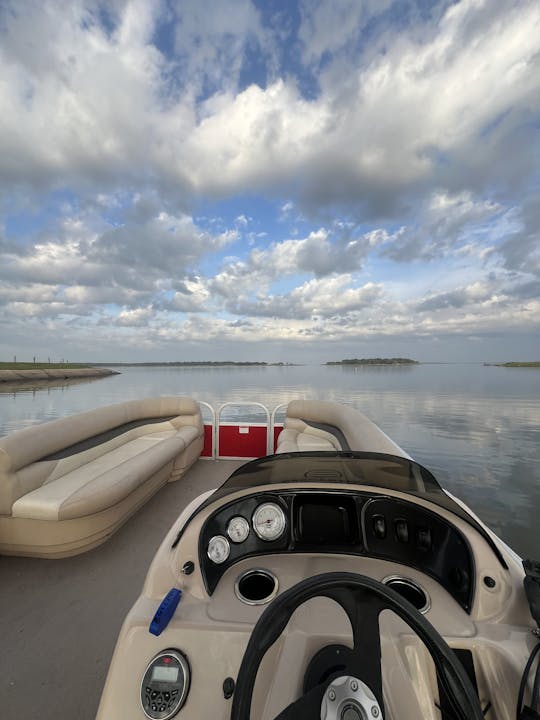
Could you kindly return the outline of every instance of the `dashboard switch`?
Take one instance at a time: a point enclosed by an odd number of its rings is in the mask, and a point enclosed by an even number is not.
[[[382,515],[375,515],[372,520],[373,524],[373,532],[375,536],[379,539],[384,539],[386,536],[386,518]]]
[[[431,532],[429,528],[425,527],[418,527],[416,533],[416,540],[417,546],[420,550],[427,551],[431,549],[432,545],[432,541]]]
[[[409,529],[407,521],[401,518],[394,521],[395,533],[397,538],[399,542],[406,543],[409,541]]]

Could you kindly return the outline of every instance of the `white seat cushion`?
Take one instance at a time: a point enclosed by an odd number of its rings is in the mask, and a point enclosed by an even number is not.
[[[277,453],[313,451],[335,451],[338,444],[336,439],[335,444],[321,434],[316,435],[306,432],[299,432],[293,429],[285,429],[279,434],[278,441]]]
[[[183,451],[186,445],[185,440],[176,431],[164,431],[139,437],[132,440],[23,496],[14,503],[12,513],[14,517],[47,520],[59,520],[77,518],[104,510],[121,501],[153,474]]]

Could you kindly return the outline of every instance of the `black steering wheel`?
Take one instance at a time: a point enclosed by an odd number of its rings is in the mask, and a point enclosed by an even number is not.
[[[258,669],[266,652],[282,633],[294,611],[307,600],[321,596],[333,599],[344,609],[351,623],[353,634],[353,649],[346,654],[344,670],[338,675],[348,677],[353,688],[368,688],[368,697],[373,697],[371,714],[380,720],[384,718],[382,688],[379,613],[388,608],[403,619],[425,644],[435,664],[441,688],[452,708],[456,720],[483,720],[484,716],[478,698],[466,673],[457,657],[436,630],[411,604],[390,588],[368,577],[354,573],[334,572],[317,575],[300,582],[277,597],[259,618],[250,637],[238,674],[231,712],[231,720],[250,720],[252,696]],[[340,701],[331,685],[335,678],[331,677],[306,692],[282,711],[275,720],[310,720],[321,717],[321,704],[330,700]],[[355,699],[342,705],[343,713],[335,717],[347,718],[362,717],[361,713],[354,715]]]

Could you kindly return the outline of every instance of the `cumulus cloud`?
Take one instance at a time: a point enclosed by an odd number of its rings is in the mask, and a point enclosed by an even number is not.
[[[493,301],[496,297],[493,286],[487,283],[478,282],[471,285],[446,292],[436,293],[425,298],[416,305],[416,310],[421,312],[426,311],[435,311],[450,308],[459,309],[467,305],[483,303],[487,301]]]
[[[232,231],[215,236],[203,232],[196,227],[191,217],[185,215],[173,216],[165,212],[161,212],[143,223],[131,223],[124,226],[110,228],[97,238],[90,241],[85,249],[88,260],[102,263],[122,265],[132,268],[143,268],[164,273],[176,273],[190,267],[205,254],[221,249],[237,237],[236,231]]]
[[[154,316],[153,308],[150,306],[145,308],[139,308],[131,310],[123,310],[114,318],[113,322],[121,326],[134,327],[146,327],[150,320],[152,320]]]
[[[157,306],[162,310],[184,313],[203,312],[210,312],[215,306],[212,300],[208,287],[208,283],[205,279],[198,277],[190,278],[179,284],[180,288],[165,298],[158,301]]]
[[[338,228],[332,229],[320,228],[299,239],[289,239],[272,243],[265,249],[254,248],[245,260],[229,261],[210,283],[212,290],[227,298],[237,299],[240,293],[248,293],[252,290],[266,288],[277,279],[293,275],[313,275],[317,278],[361,270],[364,261],[371,247],[378,242],[380,237],[388,238],[388,234],[383,231],[375,230],[359,236],[351,234],[350,228]]]
[[[385,49],[366,67],[358,67],[312,101],[306,101],[292,83],[279,81],[264,89],[251,87],[227,101],[199,125],[191,140],[198,150],[211,144],[210,164],[200,166],[196,185],[224,192],[230,187],[287,185],[294,166],[294,182],[299,202],[313,213],[315,207],[338,203],[356,206],[358,212],[376,214],[395,213],[408,194],[423,192],[427,184],[451,188],[453,192],[488,190],[493,184],[493,167],[497,165],[498,184],[517,173],[528,176],[534,171],[525,148],[515,142],[514,129],[519,127],[520,135],[532,139],[535,129],[527,124],[527,118],[539,109],[538,34],[540,27],[540,11],[534,3],[521,3],[519,8],[503,3],[494,11],[489,4],[464,2],[450,8],[439,23],[438,32],[425,42],[407,35]],[[214,159],[229,171],[216,175]],[[489,136],[484,143],[478,142],[483,134]]]
[[[259,251],[255,250],[251,253],[250,259],[254,267],[259,269],[270,268],[275,277],[295,273],[313,273],[317,278],[333,273],[342,273],[348,270],[359,270],[366,255],[367,247],[365,238],[357,238],[353,239],[342,233],[336,238],[332,238],[329,231],[323,228],[309,234],[308,238],[287,240],[275,244],[268,250]]]
[[[258,11],[248,2],[208,9],[198,3],[184,3],[175,10],[175,52],[168,54],[155,44],[167,6],[134,0],[116,5],[111,27],[104,26],[96,5],[78,1],[65,13],[55,12],[55,3],[8,6],[3,15],[0,153],[4,183],[57,184],[67,179],[113,184],[150,181],[182,195],[213,193],[227,195],[255,188],[281,193],[285,189],[312,213],[322,206],[346,204],[363,216],[395,213],[408,196],[422,192],[427,184],[450,188],[452,192],[484,191],[493,185],[493,167],[497,166],[497,184],[509,187],[515,175],[528,176],[535,170],[529,147],[536,127],[529,120],[540,108],[540,8],[533,2],[491,4],[466,0],[449,7],[441,18],[424,20],[425,34],[401,30],[364,66],[362,54],[349,57],[349,71],[323,88],[316,98],[306,99],[283,65],[272,82],[245,86],[225,83],[225,75],[238,76],[250,43],[270,48],[271,27],[262,27]],[[339,50],[332,37],[348,38],[329,31],[345,11],[357,26],[359,12],[369,18],[378,5],[340,4],[337,10],[324,3],[304,14],[298,34],[314,51],[305,61]],[[177,80],[200,77],[204,92],[190,92]],[[29,35],[49,38],[47,43],[29,43]]]
[[[540,276],[540,205],[538,201],[538,197],[536,193],[525,202],[520,215],[518,228],[513,232],[499,245],[498,252],[504,259],[504,264],[507,269],[514,271],[523,271]]]
[[[148,146],[154,142],[156,108],[162,83],[163,57],[150,42],[159,5],[145,2],[127,2],[119,5],[114,32],[109,35],[101,23],[98,4],[78,2],[70,3],[69,12],[62,11],[62,4],[53,3],[4,4],[2,15],[2,40],[0,54],[3,70],[3,81],[0,91],[0,151],[3,158],[1,178],[6,182],[53,186],[69,178],[97,182],[110,181],[120,173],[126,179],[135,171],[139,176],[148,155]],[[47,38],[47,42],[36,42],[36,38]]]
[[[470,193],[464,192],[454,195],[444,192],[435,192],[430,196],[423,213],[420,214],[421,225],[414,227],[404,227],[391,238],[385,238],[383,254],[399,262],[407,262],[418,259],[430,260],[448,252],[459,252],[463,244],[468,244],[473,233],[477,235],[489,230],[488,224],[501,210],[500,206],[492,200],[475,200]]]
[[[344,316],[353,311],[357,311],[370,306],[382,295],[382,286],[369,283],[359,288],[351,287],[353,280],[349,273],[328,278],[314,279],[306,282],[295,288],[291,292],[280,295],[267,295],[255,300],[251,300],[241,297],[236,300],[230,300],[226,306],[229,311],[235,314],[256,317],[262,316],[289,319],[303,319],[313,317],[321,317]]]
[[[321,2],[314,0],[304,0],[300,6],[302,20],[299,32],[299,38],[302,48],[302,55],[304,62],[308,66],[321,63],[322,59],[329,56],[335,57],[352,46],[352,50],[356,50],[356,44],[359,40],[368,23],[387,11],[392,4],[392,0],[370,0],[360,3],[355,0],[343,0],[338,3],[329,1]]]
[[[203,307],[208,297],[203,281],[193,276],[193,271],[204,258],[221,250],[237,239],[238,235],[235,229],[213,234],[200,228],[190,216],[166,212],[153,204],[138,197],[117,211],[121,222],[106,222],[91,209],[77,218],[67,215],[45,234],[29,243],[0,246],[0,302],[6,305],[6,312],[30,315],[34,300],[41,301],[39,315],[46,314],[48,307],[52,315],[65,314],[81,314],[77,307],[86,307],[85,315],[92,309],[114,305],[124,307],[127,312],[152,305],[173,311],[194,311]],[[26,308],[15,304],[25,301],[29,303]]]
[[[212,0],[189,0],[172,6],[174,17],[174,40],[175,60],[179,67],[177,79],[190,94],[208,96],[226,90],[236,91],[241,81],[241,75],[246,63],[246,55],[250,50],[270,57],[272,53],[272,41],[271,34],[263,28],[258,9],[248,0],[242,0],[229,4],[212,2]]]

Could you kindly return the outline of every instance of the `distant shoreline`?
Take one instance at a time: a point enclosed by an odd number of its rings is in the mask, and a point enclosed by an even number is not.
[[[11,369],[17,365],[5,363],[0,363],[0,383],[26,383],[32,381],[55,381],[61,379],[84,378],[97,378],[120,374],[116,371],[107,369],[102,367],[90,367],[86,366],[76,367],[71,367],[39,366]],[[10,364],[12,368],[8,367]]]
[[[122,362],[100,363],[100,366],[113,367],[227,367],[231,366],[246,367],[251,366],[255,367],[296,366],[297,364],[292,363],[276,362],[272,363],[263,361],[256,361],[252,362],[248,361],[174,361],[170,362],[142,362],[138,363],[132,362]]]

